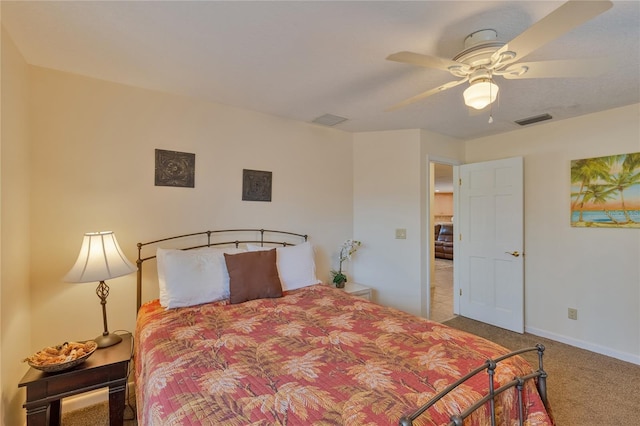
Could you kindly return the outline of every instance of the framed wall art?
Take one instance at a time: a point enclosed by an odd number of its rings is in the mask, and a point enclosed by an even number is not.
[[[272,172],[268,171],[263,171],[243,169],[243,176],[242,199],[244,201],[264,201],[269,202],[271,201],[272,187]]]
[[[571,160],[571,227],[603,227],[640,228],[640,153],[624,154],[576,160]]]
[[[155,186],[189,187],[194,189],[195,181],[195,154],[174,151],[155,149]]]

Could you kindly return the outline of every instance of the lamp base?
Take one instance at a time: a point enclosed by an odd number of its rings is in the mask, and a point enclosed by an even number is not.
[[[123,338],[118,335],[114,334],[108,334],[106,335],[101,335],[95,338],[94,340],[97,344],[98,349],[99,348],[104,348],[112,346],[117,344],[121,342]]]

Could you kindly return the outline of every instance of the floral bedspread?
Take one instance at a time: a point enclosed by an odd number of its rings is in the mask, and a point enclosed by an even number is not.
[[[397,425],[401,416],[412,412],[453,381],[492,357],[509,351],[487,340],[352,296],[326,285],[316,285],[286,293],[282,298],[256,300],[235,305],[220,302],[165,311],[156,300],[143,305],[138,316],[135,362],[138,421],[140,425]],[[415,425],[441,425],[484,394],[488,385],[487,374],[481,373],[423,414]],[[529,381],[524,392],[526,425],[552,425],[533,383]],[[509,390],[497,399],[498,425],[517,425],[517,395]],[[504,383],[533,370],[520,356],[510,364],[497,368],[495,382]],[[466,424],[487,425],[488,410],[483,406]]]

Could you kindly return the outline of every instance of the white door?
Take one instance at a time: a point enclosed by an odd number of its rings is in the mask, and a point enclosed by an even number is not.
[[[459,203],[456,221],[458,229],[456,233],[458,250],[455,256],[459,274],[459,311],[460,315],[521,333],[524,331],[524,309],[523,198],[523,157],[464,165],[459,167]]]

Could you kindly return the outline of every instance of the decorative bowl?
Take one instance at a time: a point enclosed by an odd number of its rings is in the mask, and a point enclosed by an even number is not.
[[[85,342],[66,342],[61,345],[45,348],[29,357],[24,360],[32,367],[47,373],[53,373],[68,370],[82,363],[92,355],[97,348],[97,342],[90,340]]]

